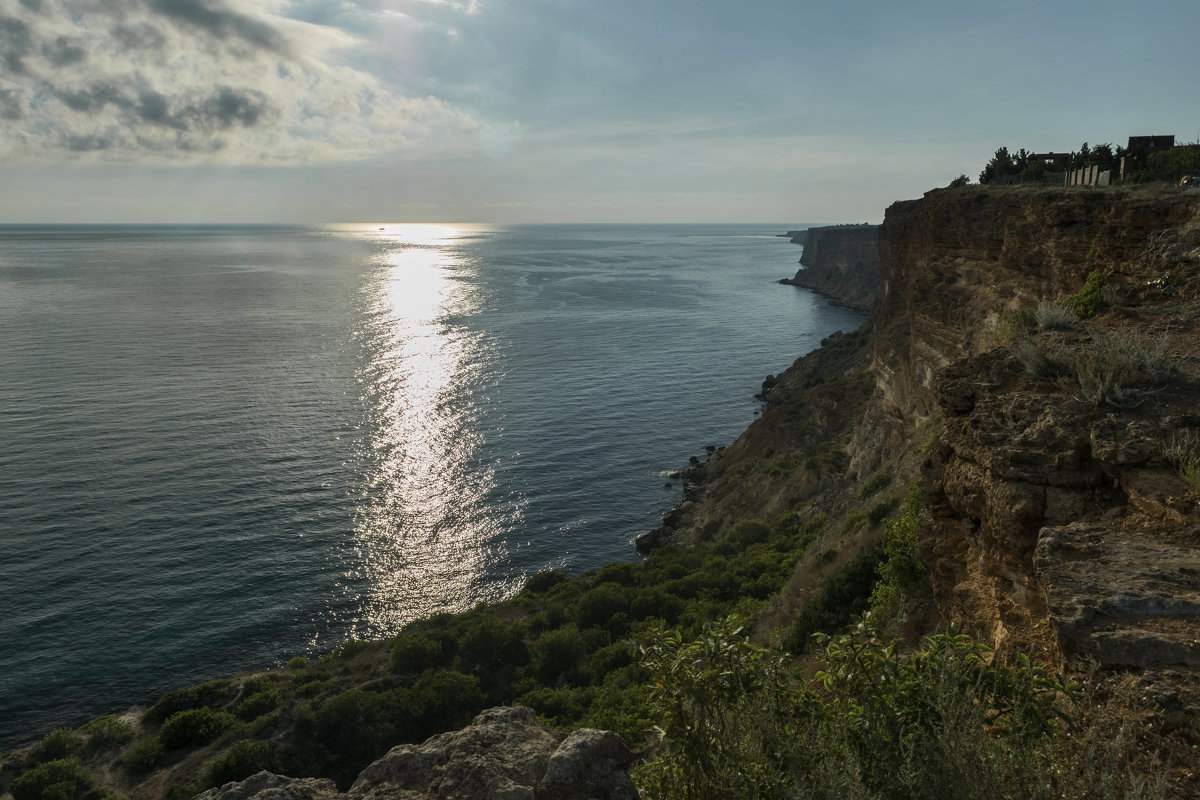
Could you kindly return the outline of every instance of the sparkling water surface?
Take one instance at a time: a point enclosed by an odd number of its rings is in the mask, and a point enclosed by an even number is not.
[[[505,597],[533,572],[552,567],[578,572],[614,560],[637,560],[631,541],[679,499],[665,476],[709,445],[727,444],[752,418],[758,384],[835,330],[856,328],[863,316],[774,280],[793,274],[800,249],[774,235],[796,225],[487,226],[375,224],[314,227],[0,226],[0,744],[14,744],[196,681],[328,648],[345,638],[387,636],[415,617]]]

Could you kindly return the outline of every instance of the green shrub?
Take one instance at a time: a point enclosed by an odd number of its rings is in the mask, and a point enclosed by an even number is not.
[[[38,765],[16,778],[11,785],[11,792],[14,800],[108,800],[116,798],[103,787],[98,785],[76,757],[49,761]]]
[[[161,741],[158,736],[153,736],[138,741],[126,751],[121,760],[125,768],[129,771],[136,774],[149,772],[158,766],[164,754],[164,749]]]
[[[579,629],[572,625],[547,632],[537,639],[531,647],[532,663],[535,675],[546,684],[554,684],[560,676],[565,676],[574,683],[579,683],[579,669],[580,663],[587,649],[582,635]]]
[[[69,728],[60,728],[52,731],[40,740],[33,748],[32,754],[34,761],[43,762],[63,759],[80,751],[82,744],[82,739]]]
[[[883,559],[878,567],[879,580],[871,591],[869,602],[872,622],[879,627],[888,628],[899,616],[908,599],[919,594],[927,594],[929,590],[928,575],[918,557],[917,538],[920,511],[923,505],[915,488],[911,492],[900,516],[888,524],[883,545]]]
[[[578,620],[580,627],[609,627],[617,615],[624,615],[628,613],[631,599],[628,591],[614,584],[602,584],[589,591],[581,598],[578,613]]]
[[[890,472],[878,472],[873,475],[861,485],[859,493],[860,499],[867,499],[891,484],[893,478]]]
[[[442,665],[447,659],[448,648],[444,639],[430,632],[405,631],[398,635],[393,641],[390,647],[390,660],[392,672],[401,673],[420,673],[427,669]]]
[[[859,511],[846,515],[843,519],[841,527],[841,534],[847,534],[852,533],[864,527],[869,522],[867,512],[862,511]]]
[[[1086,320],[1094,318],[1107,309],[1107,305],[1102,298],[1102,291],[1105,280],[1103,272],[1099,270],[1091,270],[1085,280],[1084,285],[1080,291],[1063,299],[1060,304],[1071,312],[1076,320]]]
[[[236,742],[218,756],[206,762],[202,771],[205,787],[218,787],[230,782],[242,780],[261,771],[277,771],[279,767],[268,743],[264,741],[241,740]]]
[[[754,519],[740,522],[732,527],[727,535],[728,539],[737,545],[740,550],[755,544],[768,541],[773,533],[773,527],[760,520]]]
[[[144,713],[143,719],[152,724],[160,724],[176,712],[221,705],[232,700],[235,690],[233,683],[225,679],[218,679],[184,689],[171,691],[164,695]]]
[[[491,617],[484,617],[469,627],[458,642],[458,661],[464,671],[485,674],[494,674],[507,667],[513,667],[528,663],[528,653],[520,627]],[[608,584],[604,588],[621,591],[618,587]]]
[[[867,519],[873,525],[877,525],[890,514],[897,504],[896,498],[890,498],[886,500],[881,501],[871,508],[867,513]]]
[[[545,570],[531,576],[526,582],[522,588],[522,593],[537,594],[545,592],[563,582],[568,580],[568,576],[563,572],[556,570]]]
[[[593,687],[561,687],[557,688],[539,688],[526,693],[517,699],[517,703],[531,708],[552,726],[561,727],[569,726],[573,721],[583,718],[591,707],[596,691]]]
[[[869,608],[869,598],[877,579],[877,568],[881,560],[880,548],[874,547],[865,551],[827,579],[820,593],[807,603],[795,619],[785,646],[794,652],[803,652],[809,645],[810,636],[818,632],[832,632],[842,629]]]
[[[238,719],[228,712],[215,712],[207,708],[201,708],[176,713],[166,720],[161,727],[159,737],[165,749],[176,749],[204,745],[213,741],[223,734],[237,727]]]
[[[624,586],[635,586],[639,581],[641,570],[637,565],[621,562],[614,562],[602,566],[597,573],[594,581],[595,585],[612,582]]]
[[[651,674],[649,701],[662,741],[653,760],[635,770],[635,778],[649,800],[753,800],[793,798],[847,798],[903,800],[943,800],[947,798],[1032,798],[1048,800],[1057,796],[1048,743],[1071,723],[1067,708],[1075,689],[1020,660],[1011,668],[994,664],[985,647],[965,636],[949,635],[928,638],[920,651],[907,652],[868,629],[823,640],[822,669],[811,686],[790,671],[781,655],[750,644],[735,619],[711,624],[696,641],[689,641],[676,631],[660,631],[643,642],[644,661]]]
[[[299,655],[290,659],[287,663],[287,667],[294,670],[299,670],[305,668],[308,663],[307,656]]]
[[[79,729],[81,733],[87,736],[88,746],[90,750],[107,750],[125,744],[134,738],[135,732],[131,724],[115,715],[107,715],[98,718],[86,724]]]
[[[340,643],[332,650],[331,654],[337,659],[343,661],[347,661],[352,659],[359,654],[375,647],[377,643],[369,640],[363,640],[351,639]]]
[[[161,796],[161,800],[193,800],[197,794],[201,792],[206,788],[200,780],[193,779],[188,781],[179,782],[175,781],[168,783]]]
[[[245,722],[251,721],[278,708],[283,700],[282,692],[274,684],[250,694],[233,708],[233,712],[239,719]]]

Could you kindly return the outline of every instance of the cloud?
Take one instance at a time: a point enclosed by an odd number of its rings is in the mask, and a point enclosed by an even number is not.
[[[478,128],[470,116],[433,97],[403,97],[372,75],[339,62],[339,54],[357,42],[340,29],[286,18],[272,0],[241,0],[236,7],[218,0],[0,0],[0,121],[0,159],[7,161],[53,161],[69,158],[112,162],[285,164],[356,158],[452,137]]]

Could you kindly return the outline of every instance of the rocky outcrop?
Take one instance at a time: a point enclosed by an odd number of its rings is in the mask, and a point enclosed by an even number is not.
[[[633,756],[617,734],[584,728],[565,735],[538,726],[533,710],[523,707],[493,708],[478,715],[469,727],[431,738],[421,745],[400,745],[364,769],[346,793],[339,793],[331,781],[320,779],[294,779],[263,772],[244,780],[204,792],[197,800],[637,800],[638,795],[628,775]]]
[[[923,480],[927,512],[919,543],[944,617],[1001,647],[1029,651],[1050,665],[1090,658],[1124,660],[1076,623],[1064,626],[1077,569],[1055,559],[1075,559],[1079,547],[1052,547],[1073,524],[1105,525],[1109,531],[1091,551],[1095,596],[1120,596],[1128,589],[1098,566],[1109,551],[1153,560],[1126,562],[1127,576],[1154,571],[1153,559],[1175,559],[1185,564],[1194,556],[1197,504],[1164,453],[1165,443],[1194,429],[1200,375],[1194,330],[1200,319],[1200,199],[1163,190],[993,190],[971,188],[941,191],[890,207],[881,234],[882,286],[870,347],[876,393],[852,446],[863,463],[940,425],[925,461]],[[1162,385],[1139,387],[1140,395],[1121,408],[1086,397],[1072,376],[1053,380],[1029,375],[997,335],[1013,312],[1078,291],[1091,270],[1102,271],[1112,311],[1071,331],[1034,333],[1032,342],[1082,353],[1101,332],[1117,332],[1139,347],[1158,347],[1175,370]],[[1177,292],[1163,293],[1146,287],[1169,271]],[[1154,537],[1159,548],[1128,548],[1128,537]]]
[[[870,310],[879,286],[878,225],[843,225],[809,228],[803,240],[793,237],[791,241],[805,245],[800,261],[802,267],[794,277],[780,282],[814,290],[826,295],[842,304],[865,311]]]

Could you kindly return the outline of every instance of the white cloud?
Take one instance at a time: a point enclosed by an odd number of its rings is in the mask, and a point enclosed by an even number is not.
[[[477,127],[471,117],[434,97],[402,97],[371,75],[339,63],[336,54],[356,42],[341,30],[282,17],[286,4],[273,0],[243,0],[234,8],[217,0],[0,0],[0,158],[9,161],[55,161],[73,159],[112,162],[286,164],[352,158],[449,138]]]

